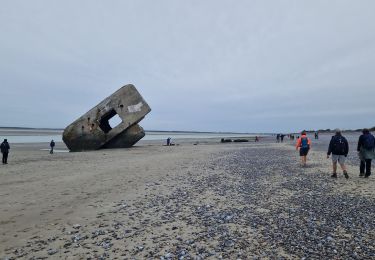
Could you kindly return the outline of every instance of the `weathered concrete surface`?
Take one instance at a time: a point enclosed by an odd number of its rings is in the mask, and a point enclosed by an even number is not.
[[[104,148],[128,148],[132,146],[145,136],[145,133],[142,127],[141,127],[137,124],[131,126],[123,132],[119,134],[119,135],[115,137],[103,146],[101,147]]]
[[[63,140],[67,146],[72,151],[94,150],[102,148],[116,148],[129,147],[133,145],[145,135],[144,131],[137,123],[143,119],[145,115],[152,110],[133,85],[126,85],[121,88],[98,104],[85,114],[68,126],[63,133]],[[121,118],[122,122],[113,128],[109,125],[109,120],[117,114]]]

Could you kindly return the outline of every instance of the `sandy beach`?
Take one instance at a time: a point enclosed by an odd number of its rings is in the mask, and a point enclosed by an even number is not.
[[[17,144],[12,146],[8,165],[0,166],[0,258],[5,259],[146,259],[218,259],[307,259],[318,258],[341,259],[368,259],[375,258],[374,175],[367,179],[358,178],[358,160],[354,151],[357,134],[350,137],[351,152],[348,159],[349,180],[345,179],[339,170],[338,180],[331,180],[331,161],[326,159],[327,136],[322,135],[319,141],[313,140],[313,148],[309,155],[308,168],[299,167],[299,157],[291,141],[278,144],[271,137],[262,139],[260,143],[239,143],[221,144],[216,140],[203,140],[198,143],[194,140],[176,141],[180,145],[167,147],[158,142],[142,142],[130,149],[118,149],[76,153],[56,153],[52,155],[43,150],[46,144]],[[58,143],[56,149],[65,149],[64,144]]]

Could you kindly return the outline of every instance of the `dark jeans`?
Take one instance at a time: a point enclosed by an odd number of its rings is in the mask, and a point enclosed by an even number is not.
[[[362,174],[366,173],[366,176],[370,176],[371,174],[371,159],[367,159],[364,161],[361,160],[360,167],[360,173]],[[366,172],[365,170],[366,168]]]
[[[6,152],[3,153],[2,162],[3,164],[7,164],[8,153]]]

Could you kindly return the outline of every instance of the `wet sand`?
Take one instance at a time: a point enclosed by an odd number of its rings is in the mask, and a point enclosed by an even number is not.
[[[309,155],[309,166],[303,169],[299,166],[297,153],[289,141],[282,144],[275,144],[273,138],[263,140],[259,143],[243,143],[221,144],[213,140],[201,140],[197,146],[190,140],[181,141],[179,146],[166,147],[156,142],[143,142],[131,149],[120,149],[78,153],[56,153],[52,155],[40,150],[45,144],[14,145],[11,152],[8,165],[0,167],[0,231],[0,257],[21,258],[41,257],[71,259],[92,259],[160,258],[164,259],[217,258],[275,258],[298,259],[305,258],[358,259],[371,258],[375,256],[374,240],[375,236],[374,207],[374,176],[368,179],[358,178],[358,169],[354,151],[349,156],[349,181],[340,174],[337,180],[330,179],[330,161],[325,158],[325,148],[328,137],[322,136]],[[58,144],[57,149],[64,149],[63,144]]]

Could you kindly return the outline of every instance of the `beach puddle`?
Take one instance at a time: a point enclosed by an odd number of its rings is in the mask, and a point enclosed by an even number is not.
[[[63,149],[58,150],[54,149],[54,153],[64,153],[71,152],[68,150],[61,150]],[[50,149],[39,149],[42,151],[50,151]]]

